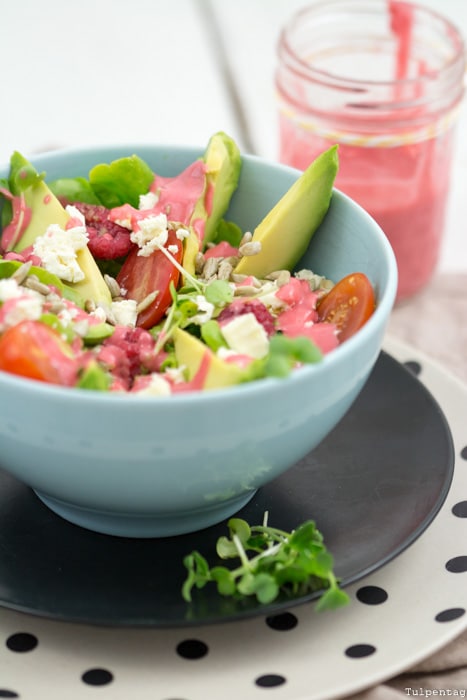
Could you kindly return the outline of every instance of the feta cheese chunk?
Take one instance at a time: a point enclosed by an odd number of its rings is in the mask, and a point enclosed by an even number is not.
[[[191,322],[196,324],[201,325],[211,319],[215,308],[213,304],[206,299],[204,295],[196,295],[195,300],[198,309],[198,313],[191,317]]]
[[[147,193],[139,196],[139,210],[148,210],[154,208],[158,202],[159,198],[157,194],[150,191]]]
[[[77,225],[65,230],[57,224],[51,224],[43,235],[36,239],[33,246],[33,252],[41,259],[43,267],[63,280],[70,282],[78,282],[84,279],[85,275],[79,265],[77,258],[77,252],[85,248],[88,241],[88,237],[85,225]]]
[[[137,391],[138,395],[143,396],[167,396],[171,394],[171,388],[170,383],[159,374],[153,373],[150,378],[147,384],[141,389]]]
[[[0,332],[4,331],[6,328],[14,326],[25,320],[38,320],[43,313],[42,304],[38,297],[24,296],[5,301],[0,310]]]
[[[126,299],[125,300],[113,301],[111,307],[111,311],[117,324],[125,326],[135,327],[137,316],[137,304],[136,300]]]
[[[131,241],[139,246],[138,255],[146,257],[150,256],[155,250],[165,245],[168,238],[168,232],[167,219],[166,214],[162,214],[148,216],[140,220],[137,230],[133,231],[130,236]]]
[[[257,359],[264,357],[268,353],[269,347],[269,342],[267,334],[262,324],[258,322],[253,313],[246,313],[236,317],[221,326],[222,333],[230,348],[238,353],[247,355]]]

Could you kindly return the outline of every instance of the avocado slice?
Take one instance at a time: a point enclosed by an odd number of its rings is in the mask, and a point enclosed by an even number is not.
[[[206,168],[206,187],[202,197],[197,202],[190,220],[190,236],[186,239],[183,261],[183,266],[190,274],[194,274],[195,266],[195,258],[200,249],[205,249],[208,243],[215,240],[218,227],[229,205],[230,200],[238,185],[242,164],[240,151],[233,139],[223,132],[217,132],[210,139],[202,158]],[[204,229],[201,240],[198,232],[200,228]]]
[[[23,194],[26,206],[30,211],[30,219],[20,239],[12,249],[17,253],[34,244],[37,237],[43,235],[50,224],[58,224],[61,228],[65,228],[70,216],[50,189],[43,179],[43,175],[39,175],[29,161],[16,151],[11,158],[9,183],[12,194],[16,196]],[[97,304],[111,306],[111,295],[106,283],[92,255],[87,246],[77,252],[77,261],[84,274],[84,279],[79,282],[69,284],[83,300],[91,299]]]
[[[218,226],[228,208],[232,196],[237,188],[241,170],[242,161],[239,149],[233,139],[223,132],[218,132],[211,137],[208,143],[204,158],[206,165],[207,186],[205,200],[205,205],[207,213],[203,243],[204,247],[210,242],[214,240]]]
[[[187,368],[189,380],[193,379],[199,369],[205,353],[209,353],[209,366],[204,384],[202,389],[213,389],[231,386],[239,383],[243,380],[245,373],[241,368],[232,363],[227,363],[216,355],[205,345],[200,340],[184,330],[177,328],[174,332],[173,337],[175,350],[175,354],[178,364]]]
[[[235,273],[250,275],[263,278],[275,270],[286,269],[292,270],[305,252],[314,233],[323,219],[330,205],[334,181],[338,170],[337,146],[333,146],[318,156],[259,224],[254,231],[252,240],[261,242],[261,251],[255,255],[242,257],[235,268]]]

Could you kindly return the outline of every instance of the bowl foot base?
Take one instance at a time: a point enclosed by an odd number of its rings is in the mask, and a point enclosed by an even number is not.
[[[153,538],[173,536],[194,532],[214,525],[233,515],[249,502],[256,492],[256,490],[205,509],[187,512],[176,516],[168,515],[138,515],[100,511],[81,507],[49,496],[39,491],[35,492],[39,499],[53,512],[71,523],[99,533],[116,536],[138,538]]]

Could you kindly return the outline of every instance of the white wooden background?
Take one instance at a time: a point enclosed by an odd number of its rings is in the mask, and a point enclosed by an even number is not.
[[[52,148],[85,144],[142,141],[183,143],[204,146],[212,133],[221,129],[231,134],[244,150],[277,159],[277,131],[273,84],[276,44],[281,25],[290,14],[312,0],[85,0],[22,0],[3,3],[0,24],[0,64],[2,68],[2,102],[0,112],[0,163],[5,163],[15,148],[29,155]],[[446,236],[439,268],[440,272],[467,271],[467,110],[465,106],[461,115]],[[467,3],[463,0],[424,0],[424,4],[444,13],[467,35]]]

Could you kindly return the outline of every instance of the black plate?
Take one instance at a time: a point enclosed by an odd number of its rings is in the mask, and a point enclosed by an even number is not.
[[[376,570],[402,552],[427,528],[445,500],[452,478],[454,462],[452,439],[445,417],[429,392],[407,368],[382,352],[361,395],[346,416],[322,444],[281,477],[259,491],[239,515],[253,524],[261,522],[265,509],[269,511],[269,523],[288,530],[313,517],[335,559],[335,570],[345,586]],[[186,554],[197,548],[214,564],[216,539],[227,531],[225,523],[188,535],[162,539],[136,540],[96,534],[64,521],[44,506],[29,488],[0,470],[0,605],[55,619],[107,625],[165,627],[220,622],[275,612],[314,597],[282,598],[265,607],[252,600],[238,601],[220,597],[213,586],[195,592],[194,603],[187,605],[179,593],[186,573],[181,562]]]

